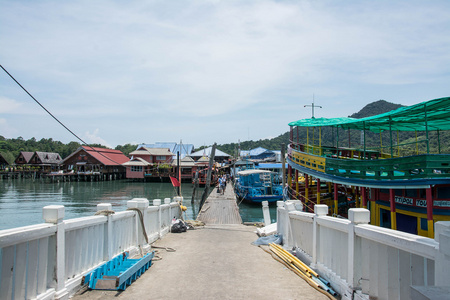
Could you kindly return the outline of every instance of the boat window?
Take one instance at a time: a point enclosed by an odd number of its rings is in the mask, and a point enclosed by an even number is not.
[[[420,224],[421,230],[427,231],[428,229],[428,223],[426,218],[421,218],[420,220]]]
[[[401,189],[395,189],[394,191],[396,196],[403,196],[403,190]]]
[[[380,193],[387,194],[389,194],[389,190],[387,189],[380,189],[380,191],[379,189]]]
[[[426,189],[419,189],[419,198],[421,198],[425,199],[426,197]]]
[[[450,198],[450,187],[438,187],[437,190],[437,199],[446,199]]]
[[[415,198],[417,197],[417,190],[415,189],[406,189],[405,191],[405,195],[406,197]]]

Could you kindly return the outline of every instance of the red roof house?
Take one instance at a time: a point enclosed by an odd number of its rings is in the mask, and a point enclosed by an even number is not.
[[[72,171],[72,170],[80,174],[96,173],[107,174],[116,173],[125,174],[125,167],[121,165],[130,159],[119,150],[101,148],[86,146],[82,146],[79,148],[65,159],[63,162],[66,170]]]

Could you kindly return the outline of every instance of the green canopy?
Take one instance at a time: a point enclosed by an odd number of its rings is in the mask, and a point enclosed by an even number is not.
[[[359,119],[351,118],[320,118],[304,119],[288,123],[289,126],[310,127],[315,127],[332,126],[347,129],[369,130],[375,132],[387,130],[412,131],[439,130],[450,130],[450,97],[445,97],[424,102],[406,107],[402,107],[392,111],[374,116]]]

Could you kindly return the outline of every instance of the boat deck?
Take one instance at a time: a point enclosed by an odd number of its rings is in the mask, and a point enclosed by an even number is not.
[[[231,183],[228,183],[223,196],[217,192],[216,187],[209,195],[197,217],[197,220],[203,222],[208,225],[219,224],[242,224],[242,220],[239,212],[239,208],[236,201],[236,197],[233,190]]]

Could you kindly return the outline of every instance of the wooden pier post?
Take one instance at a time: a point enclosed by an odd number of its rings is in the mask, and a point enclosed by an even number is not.
[[[198,171],[197,169],[195,175],[194,180],[193,189],[191,201],[192,205],[194,202],[194,201],[197,189],[199,185],[198,175]]]
[[[199,208],[199,213],[201,210],[203,205],[207,198],[209,194],[209,190],[211,182],[211,176],[212,168],[214,163],[215,151],[217,145],[215,142],[212,147],[209,164],[209,168],[208,169],[206,183],[204,193],[203,191],[201,202]]]

